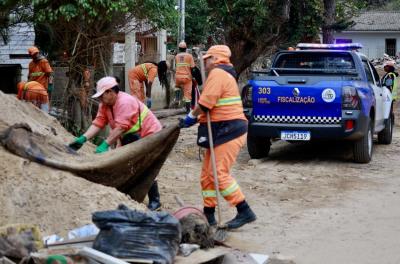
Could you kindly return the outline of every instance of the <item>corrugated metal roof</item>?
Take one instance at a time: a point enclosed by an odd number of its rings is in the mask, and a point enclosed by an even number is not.
[[[352,18],[355,23],[353,26],[343,31],[400,31],[400,11],[369,11],[367,12],[363,12],[356,16]]]

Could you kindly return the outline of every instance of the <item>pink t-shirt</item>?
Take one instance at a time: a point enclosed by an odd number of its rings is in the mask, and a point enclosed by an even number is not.
[[[132,126],[138,122],[140,113],[142,113],[146,106],[136,98],[124,92],[119,91],[116,102],[112,107],[105,105],[101,103],[100,104],[96,118],[93,120],[92,124],[103,129],[108,123],[112,129],[117,127],[122,128],[125,132],[132,128]],[[142,121],[142,125],[140,130],[140,137],[145,137],[149,135],[157,132],[162,129],[162,125],[153,113],[149,110],[146,116]]]

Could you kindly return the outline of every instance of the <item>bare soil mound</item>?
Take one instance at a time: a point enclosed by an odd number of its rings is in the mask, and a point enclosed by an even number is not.
[[[38,225],[41,231],[45,234],[57,233],[62,234],[71,229],[91,222],[91,215],[94,211],[114,209],[122,202],[131,208],[145,210],[145,206],[137,203],[124,194],[112,188],[90,182],[84,179],[75,176],[71,173],[47,167],[12,154],[0,146],[0,226],[15,223],[25,223]],[[12,125],[23,122],[29,124],[33,131],[56,140],[69,143],[73,138],[59,123],[56,119],[42,112],[29,103],[21,102],[14,97],[0,92],[0,109],[1,113],[0,120],[0,131]],[[87,143],[83,149],[84,152],[93,152],[93,145]]]

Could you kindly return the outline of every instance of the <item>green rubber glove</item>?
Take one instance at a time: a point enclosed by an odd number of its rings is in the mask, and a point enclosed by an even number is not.
[[[79,136],[81,137],[76,138],[74,142],[70,143],[68,146],[72,149],[76,151],[80,149],[87,140],[87,138],[83,135]]]
[[[47,88],[48,93],[51,93],[52,92],[54,87],[53,83],[50,84],[49,82],[48,86],[48,90]]]
[[[109,147],[109,145],[104,139],[103,142],[98,146],[97,147],[95,153],[102,153],[108,151]]]

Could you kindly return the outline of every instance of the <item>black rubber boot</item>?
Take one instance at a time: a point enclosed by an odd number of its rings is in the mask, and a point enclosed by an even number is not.
[[[215,213],[215,207],[204,207],[203,211],[205,216],[206,216],[208,222],[210,226],[214,226],[217,225],[217,221],[216,221],[214,213]]]
[[[185,106],[186,114],[188,114],[191,110],[191,102],[185,102]]]
[[[151,210],[153,211],[160,210],[161,206],[160,200],[160,196],[159,194],[157,181],[154,181],[148,193],[149,203],[147,207]]]
[[[248,223],[252,222],[256,220],[256,216],[249,206],[246,201],[242,201],[244,202],[240,202],[236,207],[238,212],[236,216],[231,220],[226,223],[227,228],[230,229],[235,229],[240,227]]]
[[[180,99],[181,101],[180,95],[181,91],[180,93],[180,89],[175,89],[174,91],[174,95],[173,104],[175,108],[178,108],[180,105]]]

